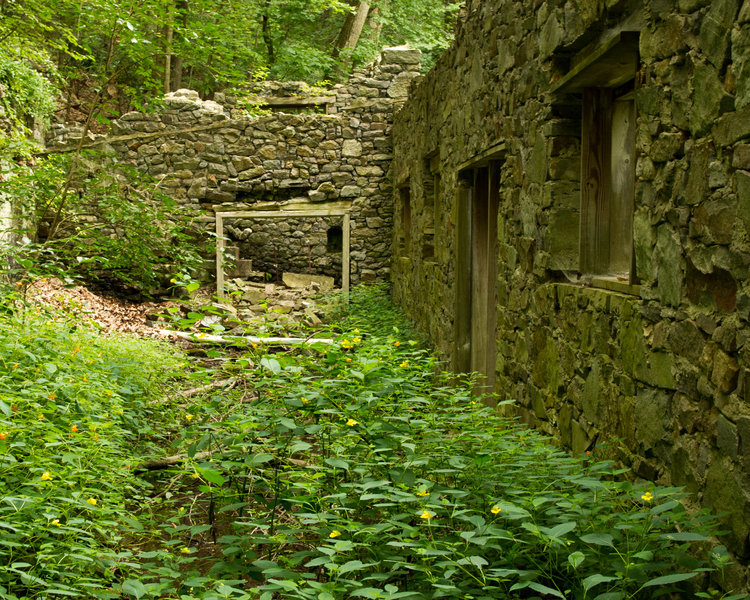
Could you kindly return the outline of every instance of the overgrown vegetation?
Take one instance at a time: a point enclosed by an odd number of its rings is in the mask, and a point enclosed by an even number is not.
[[[11,491],[3,501],[0,526],[11,534],[0,541],[0,595],[11,599],[71,595],[105,598],[277,598],[331,600],[339,598],[504,598],[647,599],[675,591],[689,598],[685,585],[727,562],[725,550],[704,545],[713,522],[703,514],[691,515],[682,508],[680,490],[624,482],[611,464],[566,456],[537,434],[503,418],[472,395],[470,381],[452,381],[416,341],[379,289],[355,292],[350,306],[339,305],[332,318],[335,343],[314,342],[303,350],[270,353],[264,348],[238,348],[233,352],[206,351],[184,385],[194,388],[182,398],[163,389],[181,360],[142,343],[104,340],[25,310],[2,328],[0,480]]]
[[[35,167],[20,169],[4,188],[15,211],[15,218],[3,223],[12,233],[0,246],[6,257],[7,273],[18,281],[54,275],[64,280],[75,278],[97,287],[152,293],[162,288],[174,271],[194,272],[200,262],[199,239],[204,236],[194,222],[196,215],[170,198],[158,183],[131,167],[110,164],[101,154],[89,155],[53,155],[40,161]]]

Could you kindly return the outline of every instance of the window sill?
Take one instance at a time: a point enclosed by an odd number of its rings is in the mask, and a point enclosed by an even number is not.
[[[630,295],[639,296],[640,298],[641,290],[641,286],[636,284],[632,284],[617,277],[613,276],[596,275],[591,277],[590,285],[593,287]]]

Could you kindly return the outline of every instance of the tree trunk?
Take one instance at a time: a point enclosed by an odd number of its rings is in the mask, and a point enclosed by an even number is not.
[[[341,30],[333,51],[333,56],[336,57],[340,54],[341,50],[352,49],[356,46],[365,24],[370,10],[370,3],[364,0],[360,0],[357,7],[356,11],[348,14],[345,22]]]
[[[268,12],[263,13],[262,18],[262,35],[267,49],[269,64],[274,64],[275,58],[273,40],[270,29],[270,18]],[[265,7],[267,11],[270,6],[270,0],[266,0]]]
[[[369,17],[370,33],[369,37],[377,48],[380,44],[380,39],[383,23],[379,18],[381,11],[386,14],[387,8],[388,0],[381,0],[380,4],[373,7],[370,11]]]
[[[179,55],[173,53],[171,61],[171,92],[182,88],[183,66],[183,58]],[[188,0],[177,0],[175,5],[177,13],[177,22],[180,23],[183,31],[187,29],[188,19]],[[179,27],[174,33],[175,38],[179,39],[181,35]]]
[[[163,94],[171,93],[172,47],[174,32],[174,25],[173,21],[174,15],[174,6],[170,3],[167,14],[167,21],[164,27],[164,36],[165,40],[164,47],[164,62],[163,85]]]

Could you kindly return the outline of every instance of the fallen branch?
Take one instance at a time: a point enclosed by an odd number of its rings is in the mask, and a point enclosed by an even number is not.
[[[227,391],[236,385],[238,380],[237,378],[231,378],[217,381],[198,387],[185,390],[179,392],[179,395],[184,398],[188,398],[223,387],[227,387]]]
[[[170,336],[175,336],[196,343],[219,344],[235,344],[280,345],[284,346],[303,345],[318,343],[329,345],[333,345],[337,343],[332,339],[322,338],[298,338],[276,337],[240,336],[222,336],[199,333],[192,333],[160,329],[159,333]]]
[[[165,458],[153,460],[142,464],[135,467],[134,471],[138,472],[160,470],[166,469],[183,463],[189,459],[186,455],[174,455]],[[300,467],[310,466],[308,462],[300,459],[296,459],[287,457],[285,461]],[[197,461],[210,457],[213,453],[209,451],[197,453],[193,456],[192,460]]]

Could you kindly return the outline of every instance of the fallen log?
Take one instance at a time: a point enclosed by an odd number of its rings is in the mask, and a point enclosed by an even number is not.
[[[328,345],[333,345],[337,343],[334,339],[320,338],[299,338],[277,337],[241,336],[222,336],[200,333],[193,333],[170,330],[160,329],[159,332],[165,335],[178,337],[196,343],[219,344],[238,344],[243,343],[249,345],[279,345],[283,346],[302,345],[308,345],[316,343],[320,343]]]
[[[179,395],[184,398],[188,398],[223,387],[230,389],[237,383],[237,378],[231,378],[217,381],[198,387],[185,390],[178,392]]]

